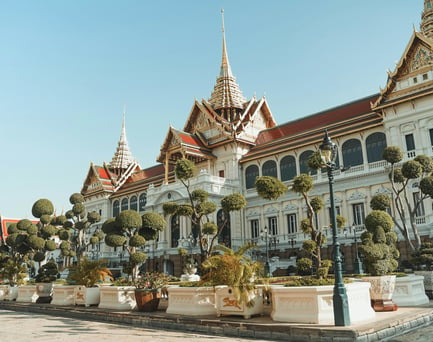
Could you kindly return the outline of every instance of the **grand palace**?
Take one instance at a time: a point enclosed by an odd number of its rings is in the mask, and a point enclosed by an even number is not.
[[[287,274],[288,266],[293,265],[302,242],[307,238],[299,227],[301,220],[306,217],[306,208],[302,197],[290,190],[292,179],[302,173],[309,173],[315,181],[311,195],[323,197],[325,208],[315,218],[329,239],[323,250],[324,256],[329,258],[332,250],[329,208],[331,208],[327,174],[309,170],[307,162],[322,142],[325,130],[338,146],[338,164],[351,167],[343,172],[338,170],[335,175],[334,195],[336,211],[347,219],[347,226],[339,231],[339,240],[344,258],[343,269],[348,272],[352,271],[356,252],[356,240],[364,228],[364,218],[371,210],[369,200],[378,193],[391,194],[387,165],[381,156],[385,146],[399,146],[404,152],[404,161],[421,154],[433,156],[433,1],[425,0],[419,31],[415,29],[394,70],[388,72],[386,86],[376,94],[367,94],[357,100],[292,121],[281,124],[276,123],[266,97],[246,98],[234,76],[229,61],[223,22],[221,67],[213,90],[208,99],[194,100],[183,127],[168,127],[165,137],[161,139],[161,147],[155,165],[143,168],[138,164],[129,148],[124,118],[117,147],[111,162],[91,163],[81,191],[85,198],[86,211],[98,211],[102,217],[101,223],[127,209],[135,210],[142,214],[149,211],[163,213],[162,207],[165,202],[188,203],[186,188],[176,178],[173,170],[177,159],[186,158],[195,162],[197,173],[192,181],[193,188],[207,190],[210,200],[218,205],[223,196],[239,192],[247,199],[246,209],[231,213],[219,241],[236,249],[247,241],[255,241],[260,249],[252,257],[262,260],[267,257],[273,274]],[[198,253],[189,218],[174,216],[166,217],[167,228],[159,234],[157,241],[149,241],[145,249],[148,255],[146,268],[181,275],[178,247],[189,248],[192,253]],[[264,175],[277,177],[287,185],[289,191],[276,201],[265,200],[258,195],[254,187],[255,177]],[[428,238],[433,236],[433,218],[432,201],[428,198],[417,213],[417,223],[422,236]],[[92,256],[120,262],[127,257],[121,249],[115,249],[102,244]],[[219,206],[212,219],[216,222],[223,222],[224,214]],[[402,258],[409,255],[401,238],[400,247]],[[419,195],[418,185],[414,183],[411,188],[413,198]]]

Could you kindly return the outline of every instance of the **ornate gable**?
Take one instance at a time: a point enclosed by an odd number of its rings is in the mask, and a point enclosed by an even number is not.
[[[116,176],[111,173],[108,169],[107,165],[102,166],[98,166],[91,163],[88,173],[83,185],[81,192],[83,196],[87,197],[103,193],[112,193],[114,190],[114,185]]]

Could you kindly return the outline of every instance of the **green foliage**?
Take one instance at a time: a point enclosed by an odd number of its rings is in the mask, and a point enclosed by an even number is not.
[[[391,199],[388,195],[384,194],[379,194],[374,196],[373,196],[370,202],[370,207],[374,210],[380,210],[384,211],[391,206]]]
[[[113,247],[119,247],[125,245],[127,238],[124,236],[116,234],[107,234],[105,237],[105,242],[108,246]]]
[[[393,221],[391,217],[387,212],[379,210],[373,210],[365,219],[365,226],[367,230],[373,234],[375,233],[379,226],[380,227],[385,231],[385,233],[389,232],[393,229],[394,225]]]
[[[155,231],[163,231],[166,225],[166,221],[165,221],[164,217],[157,213],[153,212],[147,212],[142,215],[141,220],[142,218],[142,227],[145,228],[151,229]]]
[[[403,159],[403,153],[399,146],[389,146],[385,148],[382,155],[384,160],[391,164],[395,164],[399,162]]]
[[[232,211],[237,211],[242,209],[245,208],[245,207],[247,203],[245,198],[242,194],[238,193],[234,193],[229,195],[224,196],[221,200],[221,205],[222,209],[225,213],[229,213]]]
[[[311,274],[312,270],[313,262],[310,258],[299,258],[296,263],[296,266],[299,273],[300,274],[302,275]]]
[[[297,176],[296,176],[293,181],[292,190],[298,194],[307,193],[312,190],[313,186],[313,181],[312,177],[306,174],[301,174]]]
[[[46,257],[44,252],[39,251],[35,253],[34,252],[33,259],[36,262],[43,262],[45,260],[45,256]]]
[[[78,203],[83,203],[84,201],[84,196],[79,193],[75,193],[71,195],[69,199],[70,204],[74,205]]]
[[[103,223],[102,227],[102,231],[106,234],[110,234],[118,232],[118,229],[116,225],[115,218],[109,218]]]
[[[301,231],[305,234],[311,234],[313,227],[311,226],[310,219],[306,218],[304,219],[302,219],[300,223],[300,227]]]
[[[164,215],[172,215],[176,213],[177,212],[178,204],[174,202],[167,202],[163,204],[163,209]]]
[[[45,247],[44,245],[45,250],[49,251],[53,251],[56,250],[57,247],[55,241],[53,240],[46,240],[45,243]]]
[[[198,211],[199,212],[205,214],[203,215],[208,215],[216,211],[217,207],[217,206],[215,203],[211,202],[201,202],[203,203],[198,203],[196,207]]]
[[[140,235],[136,234],[129,239],[129,246],[136,247],[144,246],[144,245],[146,241],[144,237]]]
[[[35,235],[29,235],[27,241],[28,241],[28,245],[33,249],[37,250],[41,250],[44,248],[45,244],[45,239],[42,238]]]
[[[43,215],[52,215],[54,212],[54,207],[52,203],[52,202],[47,199],[39,199],[33,204],[32,209],[32,215],[37,218],[39,218]]]
[[[282,196],[287,191],[287,187],[282,181],[277,178],[270,176],[258,176],[255,181],[255,188],[260,197],[269,200],[276,200]]]
[[[100,240],[98,237],[99,236],[91,236],[89,240],[90,244],[94,245],[93,246],[97,244]]]
[[[338,228],[343,228],[346,224],[347,220],[344,216],[340,215],[336,215],[337,227]]]
[[[132,265],[139,265],[145,262],[147,258],[147,254],[143,252],[139,251],[138,252],[132,253],[130,256],[129,260]]]
[[[135,284],[137,289],[146,289],[148,290],[159,289],[166,285],[170,280],[170,276],[167,274],[156,272],[147,272],[143,274],[142,274],[137,283]]]
[[[116,218],[116,224],[122,231],[127,232],[133,232],[137,231],[141,228],[142,224],[142,218],[138,212],[134,210],[125,210],[121,212],[120,212],[118,216]]]
[[[57,234],[58,232],[57,228],[55,226],[51,225],[45,225],[41,228],[40,233],[41,231],[41,236],[46,239],[51,237]]]
[[[35,278],[36,282],[47,283],[49,283],[55,281],[59,272],[57,266],[57,265],[54,260],[50,259],[47,263],[43,265],[39,268],[38,273]]]
[[[403,177],[407,178],[408,179],[415,179],[422,176],[422,165],[418,162],[414,160],[410,160],[404,163],[403,164],[401,170]]]
[[[99,282],[103,282],[107,280],[107,279],[112,280],[112,276],[111,272],[107,267],[108,260],[89,260],[85,257],[83,257],[79,264],[70,267],[70,274],[67,280],[75,284],[82,285],[87,287],[91,287],[95,286]]]
[[[25,281],[25,277],[27,276],[27,268],[26,264],[12,258],[7,258],[2,262],[2,266],[0,269],[0,279],[6,279],[10,286],[22,285]]]
[[[200,189],[196,189],[191,192],[191,197],[193,201],[201,203],[206,202],[208,198],[209,194],[204,190]]]
[[[324,203],[322,199],[322,198],[316,196],[316,197],[311,198],[310,203],[315,213],[319,212],[324,206]]]
[[[85,212],[85,207],[83,203],[75,203],[72,208],[72,210],[75,216],[84,216]]]
[[[187,159],[183,158],[184,159],[181,159],[176,162],[174,171],[177,178],[183,181],[185,181],[193,177],[195,172],[195,166],[193,162]]]
[[[44,225],[46,225],[50,223],[51,221],[51,216],[46,214],[42,215],[40,218],[40,222]]]
[[[420,180],[419,187],[422,193],[427,195],[433,198],[433,177],[431,176],[427,176]]]
[[[425,174],[431,174],[429,173],[433,172],[433,159],[430,157],[426,155],[418,155],[413,159],[417,162],[421,164],[422,168],[422,172]]]
[[[178,205],[176,214],[177,213],[180,216],[191,216],[193,213],[193,209],[191,205],[187,204],[180,204],[182,205]]]
[[[316,170],[321,169],[324,165],[324,163],[323,163],[320,151],[315,151],[309,158],[307,162],[308,167],[312,170]]]
[[[7,231],[8,235],[9,235],[13,234],[18,233],[18,227],[16,223],[15,223],[8,225]]]
[[[433,243],[431,242],[424,242],[423,244],[422,242],[420,249],[416,251],[412,254],[412,263],[417,266],[426,266],[428,270],[432,268],[433,262]]]
[[[316,242],[312,240],[304,240],[303,242],[302,249],[311,254],[312,253],[316,250],[317,246]]]
[[[213,222],[207,222],[203,224],[202,230],[203,234],[212,235],[216,234],[218,229],[217,225]]]
[[[323,278],[319,279],[314,277],[299,277],[283,284],[287,287],[304,286],[319,286],[334,285],[334,281],[335,282],[333,278]]]
[[[92,211],[87,214],[87,220],[92,224],[100,221],[101,219],[101,215],[97,212],[96,211]]]
[[[14,228],[16,230],[14,231],[9,232],[9,228],[8,230],[8,234],[12,233],[17,231],[17,229],[23,231],[27,231],[30,226],[32,226],[32,222],[30,220],[26,219],[21,219],[23,220],[19,220],[16,224],[12,224],[8,227]]]
[[[66,229],[61,229],[60,231],[59,229],[58,235],[61,240],[69,240],[71,236],[71,234],[70,230]]]

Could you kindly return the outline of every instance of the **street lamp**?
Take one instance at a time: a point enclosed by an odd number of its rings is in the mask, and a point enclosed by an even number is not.
[[[350,325],[350,318],[348,304],[348,299],[342,277],[342,261],[341,257],[340,246],[337,240],[337,224],[333,189],[334,179],[334,171],[336,167],[335,161],[337,156],[337,148],[336,144],[332,142],[326,130],[323,143],[319,146],[321,157],[327,168],[327,173],[329,181],[330,200],[331,208],[331,215],[334,256],[334,278],[335,280],[333,297],[334,323],[337,326],[346,326]]]
[[[263,231],[261,232],[262,240],[264,236],[265,244],[265,248],[266,258],[264,270],[265,272],[265,277],[270,277],[270,268],[269,259],[268,240],[268,230],[266,226],[265,226]]]
[[[354,272],[356,274],[362,274],[364,273],[363,269],[363,265],[361,260],[359,256],[358,249],[357,239],[356,232],[356,227],[354,223],[352,226],[354,230],[354,234],[355,250]]]

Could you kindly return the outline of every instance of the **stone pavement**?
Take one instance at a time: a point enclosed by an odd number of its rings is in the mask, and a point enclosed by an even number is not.
[[[48,304],[24,303],[5,301],[0,301],[0,309],[24,312],[38,313],[84,320],[131,325],[135,327],[196,333],[220,336],[228,336],[240,338],[280,341],[314,342],[318,341],[335,342],[344,342],[405,341],[407,340],[395,338],[401,335],[429,325],[433,323],[433,301],[426,305],[414,307],[402,307],[393,312],[377,312],[375,319],[352,325],[348,327],[337,327],[330,325],[284,323],[275,322],[269,317],[271,306],[266,306],[265,315],[247,319],[237,316],[225,316],[219,317],[211,316],[201,317],[174,315],[167,314],[165,310],[167,303],[162,300],[159,310],[154,313],[144,313],[136,311],[122,311],[102,309],[95,307],[71,306],[59,306]]]

